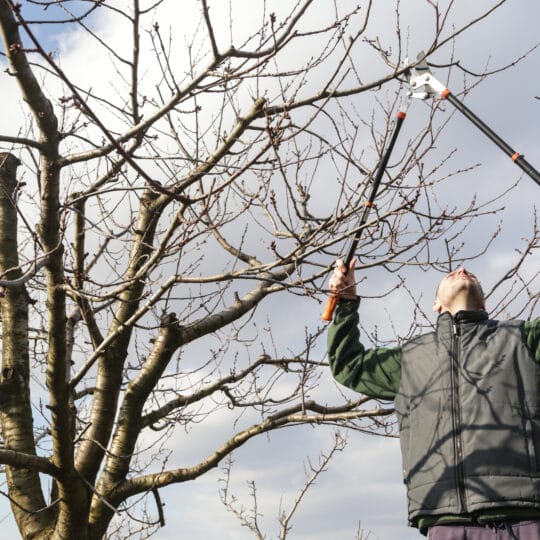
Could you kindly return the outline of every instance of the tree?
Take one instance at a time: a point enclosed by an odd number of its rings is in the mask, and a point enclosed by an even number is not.
[[[390,425],[391,408],[344,396],[329,405],[314,392],[326,363],[316,348],[325,327],[315,324],[286,355],[264,318],[272,297],[285,306],[290,298],[309,298],[314,311],[320,310],[329,267],[355,229],[355,216],[369,186],[376,159],[383,151],[406,89],[405,45],[396,2],[395,34],[372,39],[374,5],[305,1],[238,10],[246,4],[194,1],[180,4],[189,27],[165,28],[180,3],[136,0],[70,2],[30,1],[23,5],[1,0],[0,21],[7,67],[3,78],[17,83],[18,98],[4,106],[13,107],[20,98],[27,116],[18,131],[1,134],[0,252],[2,340],[1,424],[4,447],[0,449],[13,514],[23,538],[101,538],[108,534],[126,535],[140,497],[153,495],[161,521],[160,488],[201,477],[254,437],[291,425],[323,424],[375,431]],[[447,124],[435,100],[426,109],[425,126],[398,147],[362,241],[362,268],[385,268],[393,278],[386,291],[404,283],[397,271],[410,266],[443,269],[484,252],[465,249],[459,241],[466,227],[494,210],[499,193],[484,201],[471,197],[456,207],[440,204],[437,195],[448,180],[465,173],[434,146]],[[231,434],[194,465],[170,466],[173,434],[209,420],[214,415],[224,416]],[[451,27],[452,4],[445,10],[428,1],[437,28],[426,48],[428,60],[448,51],[472,27],[506,2],[499,2],[457,27]],[[512,281],[521,312],[531,313],[538,299],[531,288],[537,276],[521,279],[520,270],[539,240],[535,226],[520,259],[513,263],[499,287]],[[74,58],[68,45],[49,51],[47,27],[69,30],[93,55]],[[157,523],[141,510],[139,536],[151,534]],[[464,93],[488,76],[487,70],[465,81]],[[451,58],[445,67],[460,76],[468,68]],[[283,512],[283,539],[292,524]],[[419,314],[409,333],[427,323]],[[44,494],[44,478],[52,479],[50,494]],[[448,248],[442,253],[431,248],[435,242]]]

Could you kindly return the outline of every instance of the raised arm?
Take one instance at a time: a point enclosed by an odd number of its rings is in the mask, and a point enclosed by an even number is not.
[[[340,299],[335,312],[333,321],[329,328],[328,335],[328,352],[331,371],[335,379],[342,384],[356,391],[374,398],[393,400],[399,388],[401,377],[401,351],[400,347],[392,348],[383,348],[365,349],[360,341],[358,308],[360,303],[356,293],[354,274],[355,261],[352,262],[349,271],[345,272],[344,262],[339,259],[336,263],[336,268],[330,280],[330,287],[332,291],[339,293]]]

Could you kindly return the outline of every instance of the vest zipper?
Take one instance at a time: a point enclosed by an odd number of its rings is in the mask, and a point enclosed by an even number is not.
[[[455,466],[455,476],[459,505],[461,509],[460,513],[467,513],[467,508],[465,492],[463,457],[462,426],[459,379],[460,361],[460,349],[459,345],[461,330],[458,322],[454,321],[452,323],[453,332],[452,351],[452,387],[453,413],[453,425],[454,435],[453,440],[454,444]]]

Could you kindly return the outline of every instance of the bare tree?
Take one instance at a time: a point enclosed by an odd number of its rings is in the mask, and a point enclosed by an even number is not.
[[[316,347],[325,329],[315,322],[286,354],[264,319],[271,297],[290,309],[289,299],[311,298],[315,320],[325,298],[324,282],[330,265],[354,230],[356,214],[406,91],[405,38],[400,34],[398,1],[392,49],[370,29],[378,27],[369,1],[353,7],[347,2],[261,2],[253,14],[239,13],[234,2],[144,0],[67,2],[30,0],[24,4],[0,0],[0,24],[7,67],[2,79],[17,82],[17,94],[2,107],[23,110],[18,130],[5,127],[1,135],[0,258],[2,345],[1,421],[4,446],[0,450],[13,515],[23,538],[94,539],[125,535],[141,497],[150,496],[158,509],[153,517],[144,510],[132,522],[131,537],[149,535],[164,521],[159,489],[203,476],[255,436],[297,424],[346,426],[367,431],[389,426],[391,409],[344,397],[330,405],[315,392],[326,363]],[[476,218],[496,211],[498,192],[488,201],[473,196],[458,207],[442,204],[436,190],[465,171],[452,165],[453,151],[441,155],[434,146],[446,125],[436,101],[429,105],[426,126],[398,147],[361,244],[362,268],[385,267],[392,278],[388,291],[401,283],[397,270],[410,266],[441,269],[484,253],[485,245],[473,252],[461,246],[460,237]],[[227,423],[229,435],[194,465],[170,466],[173,436],[218,415]],[[449,46],[505,2],[494,3],[480,15],[456,27],[450,24],[453,2],[444,10],[427,0],[436,22],[427,59]],[[535,306],[534,278],[521,278],[520,267],[539,242],[536,225],[520,260],[500,280],[498,287],[511,283],[522,313]],[[71,58],[70,49],[48,50],[47,35],[59,28],[71,31],[93,54]],[[190,24],[181,32],[168,27],[167,15],[180,8]],[[295,508],[281,517],[282,538],[290,527]],[[488,75],[470,75],[464,93]],[[459,75],[467,67],[449,60],[447,66]],[[51,494],[42,492],[45,477],[52,479]],[[409,331],[414,333],[424,320],[420,314]],[[435,243],[447,246],[446,252],[429,249]]]

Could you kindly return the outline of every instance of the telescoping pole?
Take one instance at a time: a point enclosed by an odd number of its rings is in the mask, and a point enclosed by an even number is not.
[[[415,98],[419,98],[423,100],[435,94],[448,101],[460,112],[486,135],[530,177],[540,186],[540,173],[529,163],[525,159],[523,155],[517,152],[512,148],[492,130],[476,115],[458,99],[454,96],[450,90],[432,74],[426,60],[424,52],[420,52],[417,57],[417,63],[409,80],[410,88],[409,96]]]
[[[374,201],[383,175],[403,122],[407,113],[399,111],[397,115],[396,124],[388,146],[380,162],[374,178],[373,185],[369,199],[364,202],[364,207],[357,232],[356,232],[347,255],[345,262],[345,271],[348,271],[351,262],[355,255],[362,230],[367,221],[370,211],[373,206]],[[331,294],[328,298],[324,311],[321,317],[324,321],[328,321],[332,320],[334,310],[340,298],[340,294]]]
[[[540,186],[540,173],[529,163],[525,160],[524,156],[517,152],[512,148],[494,132],[479,118],[467,107],[451,93],[449,89],[445,88],[441,93],[441,97],[449,102],[459,111],[475,125],[486,135],[504,152],[511,158],[514,163],[518,166]]]

